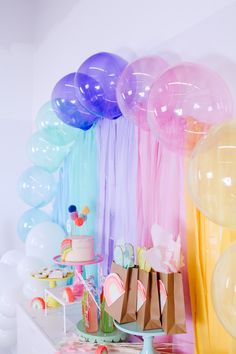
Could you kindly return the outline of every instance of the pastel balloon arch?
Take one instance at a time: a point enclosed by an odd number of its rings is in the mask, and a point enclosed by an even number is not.
[[[212,126],[227,121],[232,118],[233,110],[231,94],[222,78],[210,68],[194,63],[183,62],[171,67],[163,58],[156,56],[146,56],[129,63],[117,54],[102,52],[93,55],[85,60],[75,72],[67,74],[56,83],[49,101],[40,108],[36,118],[37,131],[30,138],[27,145],[27,154],[33,165],[22,173],[18,182],[18,194],[30,208],[18,220],[18,235],[25,244],[26,256],[22,255],[17,265],[18,273],[24,282],[23,291],[28,298],[40,290],[27,279],[27,274],[40,266],[50,264],[53,256],[58,254],[61,241],[66,236],[68,219],[67,206],[71,204],[89,205],[91,212],[86,225],[74,231],[94,235],[98,250],[102,251],[105,258],[104,269],[107,273],[111,262],[113,246],[117,239],[121,237],[136,245],[151,246],[150,228],[156,221],[175,235],[181,233],[183,249],[186,257],[186,238],[184,202],[184,158],[189,156],[195,147],[206,135]],[[193,329],[188,280],[188,273],[185,268],[184,280],[188,334],[184,335],[186,340],[193,344]],[[52,203],[52,216],[44,210]]]

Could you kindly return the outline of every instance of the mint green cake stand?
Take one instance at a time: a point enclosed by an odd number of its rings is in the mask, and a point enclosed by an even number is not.
[[[78,334],[80,339],[84,341],[101,344],[106,343],[113,343],[111,342],[117,343],[125,340],[127,336],[125,332],[118,329],[116,327],[112,333],[103,333],[99,328],[98,332],[92,333],[87,333],[84,326],[83,321],[83,319],[76,324],[77,334]]]
[[[120,324],[115,321],[114,322],[116,328],[125,333],[138,336],[142,336],[144,341],[143,344],[143,348],[140,354],[161,354],[153,349],[153,339],[155,336],[159,336],[164,334],[163,330],[161,329],[148,330],[142,331],[139,327],[137,323],[137,322],[126,323],[124,324]]]

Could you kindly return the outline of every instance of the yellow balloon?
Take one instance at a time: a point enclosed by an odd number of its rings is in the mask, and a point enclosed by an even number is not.
[[[189,165],[189,187],[190,193],[195,204],[200,211],[212,221],[218,224],[232,229],[236,229],[236,120],[234,119],[213,128],[207,134],[197,145],[191,157]]]
[[[212,281],[212,298],[215,311],[218,317],[222,324],[229,334],[236,338],[236,271],[235,273],[236,265],[236,242],[233,242],[225,251],[221,256],[217,263],[213,274]]]

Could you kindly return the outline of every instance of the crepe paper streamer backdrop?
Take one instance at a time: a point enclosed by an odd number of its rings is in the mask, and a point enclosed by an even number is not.
[[[96,208],[98,191],[97,170],[97,154],[96,143],[95,126],[89,130],[85,132],[78,129],[78,136],[73,148],[69,155],[66,157],[63,168],[60,170],[58,188],[54,204],[54,221],[58,223],[65,228],[67,222],[69,218],[68,206],[73,204],[77,206],[80,211],[83,206],[89,206],[90,212],[86,221],[83,226],[79,227],[72,226],[73,234],[80,235],[84,234],[94,236],[95,242],[97,242],[96,235]],[[96,266],[90,266],[86,268],[87,273],[96,273]]]
[[[193,319],[195,330],[195,353],[222,354],[232,354],[236,352],[236,340],[229,335],[223,327],[217,317],[213,307],[211,293],[211,285],[212,275],[216,263],[220,256],[228,245],[236,239],[236,231],[230,231],[210,221],[194,207],[190,199],[188,191],[186,189],[187,205],[187,234],[188,256],[188,265],[190,284],[190,290],[192,307]]]
[[[138,238],[137,243],[142,246],[148,247],[152,246],[151,237],[151,226],[156,222],[165,229],[173,234],[176,239],[180,233],[185,262],[187,259],[185,220],[184,185],[184,165],[182,157],[166,149],[160,144],[157,141],[150,132],[139,129],[137,130],[138,142],[138,171],[137,194],[138,214],[137,218],[138,228]],[[185,342],[188,349],[182,352],[192,354],[194,350],[194,338],[188,280],[187,263],[183,270],[183,278],[185,299],[187,330],[187,334],[158,338],[161,340],[173,342],[175,344]]]
[[[136,233],[136,190],[137,168],[137,145],[134,124],[121,116],[118,120],[102,120],[97,125],[97,140],[99,175],[99,196],[97,209],[98,213],[97,235],[100,249],[105,257],[103,264],[105,273],[111,262],[113,246],[117,240],[124,237],[124,241],[129,242],[135,245],[137,240]]]

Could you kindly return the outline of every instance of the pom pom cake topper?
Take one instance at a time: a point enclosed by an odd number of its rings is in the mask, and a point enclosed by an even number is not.
[[[75,205],[70,205],[68,209],[69,215],[70,215],[70,219],[74,221],[75,225],[81,227],[79,226],[83,226],[84,223],[87,219],[87,215],[89,212],[90,211],[88,207],[86,206],[85,205],[82,209],[82,212],[79,214]]]

